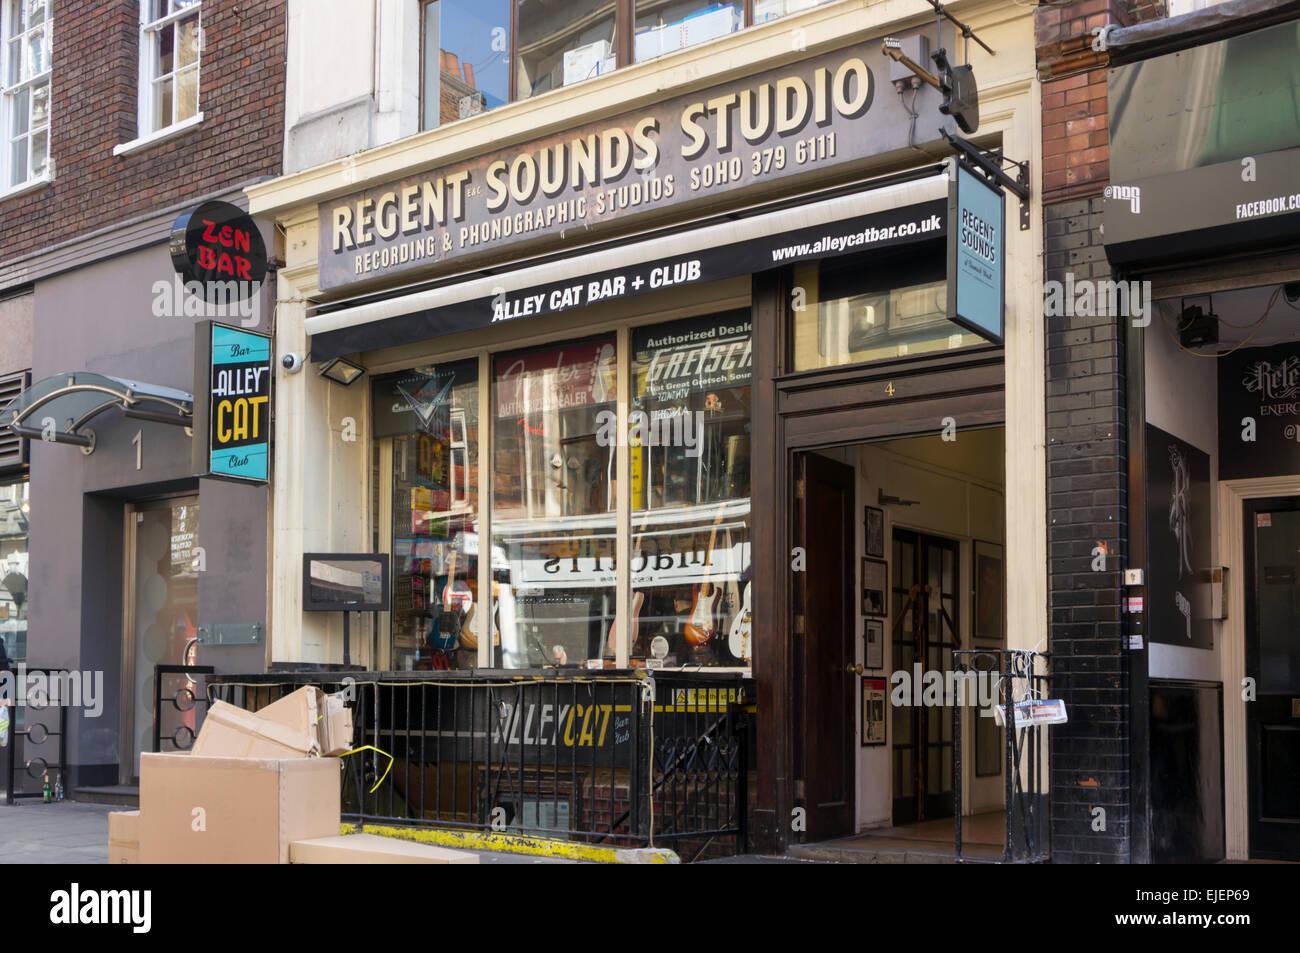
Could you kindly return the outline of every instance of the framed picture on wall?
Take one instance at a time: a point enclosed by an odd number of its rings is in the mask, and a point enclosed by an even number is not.
[[[878,670],[884,667],[883,655],[884,633],[884,621],[880,619],[867,619],[864,623],[864,668]]]
[[[887,680],[883,678],[862,677],[862,706],[861,747],[886,745],[886,718]]]
[[[866,557],[862,558],[862,615],[882,617],[887,614],[887,589],[888,581],[887,564],[884,560]]]
[[[973,635],[975,639],[1002,643],[1005,634],[1004,593],[1005,586],[1003,548],[1000,544],[976,540],[973,544]]]
[[[883,509],[867,506],[864,509],[865,545],[865,555],[869,557],[884,558],[884,514]]]

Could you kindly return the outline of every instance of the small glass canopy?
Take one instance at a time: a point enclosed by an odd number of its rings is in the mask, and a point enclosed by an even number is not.
[[[86,425],[100,413],[115,407],[128,417],[190,427],[193,420],[193,399],[191,394],[171,388],[82,371],[57,375],[36,382],[11,401],[0,413],[0,428],[7,427],[24,437],[80,446],[86,454],[93,452],[96,436]]]

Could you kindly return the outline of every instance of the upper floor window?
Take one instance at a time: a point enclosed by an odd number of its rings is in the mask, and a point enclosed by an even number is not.
[[[1168,17],[1175,17],[1187,14],[1218,5],[1224,0],[1169,0],[1168,7]]]
[[[432,129],[443,123],[474,115],[504,103],[509,98],[510,22],[510,0],[433,0],[424,4],[422,10],[422,65],[423,87],[421,128]]]
[[[3,134],[3,150],[0,154],[1,190],[45,177],[48,168],[49,146],[50,77],[51,73],[50,40],[52,28],[49,0],[5,0],[0,14],[4,45],[0,49],[0,90],[0,128]]]
[[[201,44],[200,17],[200,0],[141,0],[139,136],[148,136],[198,116],[200,50]]]
[[[523,100],[612,71],[617,67],[648,60],[728,35],[738,30],[829,3],[833,0],[509,0],[424,0],[421,10],[421,127],[427,129],[472,115],[508,101]]]
[[[742,3],[720,3],[697,0],[635,0],[636,15],[634,44],[635,60],[639,62],[720,37],[740,29],[744,11]]]
[[[517,99],[524,99],[610,71],[616,65],[616,3],[612,0],[576,0],[560,3],[553,0],[518,0],[516,15],[517,49],[515,70]]]

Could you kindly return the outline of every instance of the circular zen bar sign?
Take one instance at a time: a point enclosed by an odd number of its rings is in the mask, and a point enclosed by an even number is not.
[[[208,201],[176,219],[170,236],[169,249],[175,270],[183,278],[187,290],[209,302],[232,302],[246,300],[257,293],[266,275],[268,261],[265,245],[253,218],[235,205],[219,201]]]

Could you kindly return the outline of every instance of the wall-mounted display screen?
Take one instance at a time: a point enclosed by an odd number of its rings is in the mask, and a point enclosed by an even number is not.
[[[304,553],[303,582],[303,611],[387,611],[389,607],[388,590],[388,555],[381,553],[357,554],[320,554]]]

